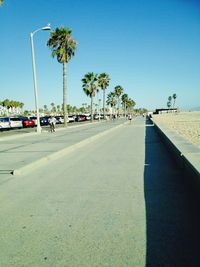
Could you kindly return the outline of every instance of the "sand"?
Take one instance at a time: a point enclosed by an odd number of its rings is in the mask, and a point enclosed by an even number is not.
[[[153,119],[154,119],[156,123],[161,124],[167,127],[176,132],[190,142],[196,146],[200,148],[200,111],[195,111],[193,112],[186,112],[172,113],[156,115],[153,115]]]

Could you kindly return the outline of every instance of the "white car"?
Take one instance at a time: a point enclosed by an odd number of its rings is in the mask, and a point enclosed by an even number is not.
[[[55,117],[57,121],[56,123],[59,124],[63,124],[64,123],[64,119],[63,116],[55,116]]]
[[[90,121],[91,119],[91,115],[88,113],[84,114],[86,117],[86,121]]]
[[[74,122],[75,120],[73,116],[69,115],[68,116],[68,122],[71,123],[69,122]]]
[[[12,117],[8,118],[10,119],[10,127],[13,128],[23,128],[23,124],[21,119],[17,117]]]
[[[10,129],[10,121],[9,117],[0,117],[0,129]]]

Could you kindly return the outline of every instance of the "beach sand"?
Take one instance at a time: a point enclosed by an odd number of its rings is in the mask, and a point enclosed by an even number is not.
[[[200,148],[200,111],[196,111],[192,112],[187,112],[171,113],[165,114],[153,115],[153,119],[155,120],[155,123],[161,124],[176,132],[190,142],[196,146]]]

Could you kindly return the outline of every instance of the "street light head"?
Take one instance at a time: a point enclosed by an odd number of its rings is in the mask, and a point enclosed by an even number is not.
[[[42,30],[51,30],[51,27],[49,22],[45,27],[42,28]]]

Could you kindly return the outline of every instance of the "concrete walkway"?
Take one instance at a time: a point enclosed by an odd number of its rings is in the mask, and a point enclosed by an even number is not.
[[[144,118],[136,118],[131,125],[127,124],[87,146],[79,149],[50,164],[33,171],[27,175],[15,177],[1,184],[0,189],[0,238],[0,266],[8,267],[13,266],[39,267],[43,266],[54,267],[87,267],[99,266],[120,267],[128,266],[133,267],[200,266],[200,262],[197,251],[198,247],[195,242],[198,238],[198,227],[194,224],[193,215],[198,211],[194,207],[190,196],[182,179],[182,173],[176,166],[157,135],[152,125],[145,125]],[[11,177],[7,174],[1,174],[5,177]]]

